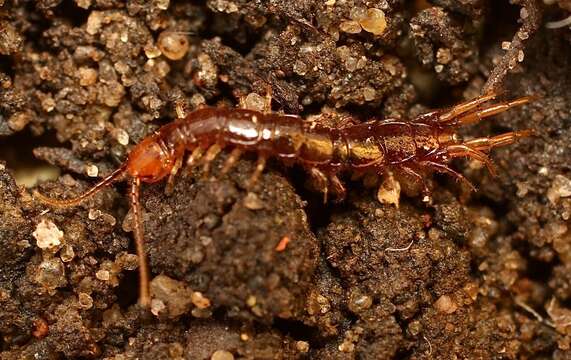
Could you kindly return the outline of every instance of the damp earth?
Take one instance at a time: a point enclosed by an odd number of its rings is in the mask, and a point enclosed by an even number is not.
[[[311,0],[277,1],[214,0],[192,2],[91,0],[0,0],[0,311],[0,359],[407,359],[571,359],[571,29],[544,25],[569,17],[570,1],[398,0]],[[175,104],[182,103],[189,111],[203,105],[236,107],[241,97],[253,102],[272,90],[273,109],[339,127],[350,114],[355,122],[388,117],[407,119],[433,108],[450,106],[493,89],[505,98],[536,95],[534,102],[463,130],[466,138],[522,129],[536,129],[536,136],[492,153],[499,175],[492,177],[477,161],[457,161],[452,164],[478,187],[477,193],[441,175],[429,177],[433,197],[427,203],[405,178],[347,179],[349,194],[344,203],[327,202],[307,186],[303,170],[271,162],[254,189],[245,185],[256,164],[246,156],[228,175],[219,175],[226,153],[212,165],[212,176],[206,178],[198,169],[176,179],[172,195],[166,195],[163,183],[144,185],[141,195],[147,252],[152,273],[150,311],[137,306],[137,259],[132,241],[132,218],[124,184],[116,183],[74,209],[50,209],[31,196],[34,188],[57,199],[77,195],[122,164],[133,145],[176,117]]]

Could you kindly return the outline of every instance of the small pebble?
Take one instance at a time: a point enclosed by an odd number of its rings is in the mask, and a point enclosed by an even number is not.
[[[233,354],[225,350],[216,350],[212,355],[210,359],[213,360],[234,360],[234,358]]]
[[[437,50],[436,59],[437,57],[437,62],[441,64],[449,64],[452,59],[452,54],[450,50],[451,49],[444,48],[440,48]]]
[[[247,95],[244,101],[245,105],[246,108],[252,110],[261,111],[265,111],[266,101],[265,97],[262,96],[254,92],[252,92]]]
[[[204,309],[210,307],[211,303],[209,299],[204,296],[201,292],[193,292],[191,296],[192,303],[197,307],[201,309]]]
[[[247,209],[254,210],[259,210],[264,208],[264,203],[255,193],[249,192],[244,199],[244,205]]]
[[[14,131],[19,131],[23,130],[26,126],[27,124],[31,122],[32,118],[31,114],[28,112],[15,112],[8,120],[8,126]]]
[[[186,35],[180,33],[166,30],[162,32],[159,36],[157,42],[157,46],[166,57],[171,60],[180,60],[185,56],[189,49],[189,44],[188,39]]]
[[[151,43],[145,45],[144,49],[145,55],[146,55],[148,59],[154,59],[160,56],[162,53],[160,49],[158,47]]]
[[[78,297],[78,301],[81,308],[86,309],[88,309],[92,308],[93,304],[93,300],[91,296],[89,294],[83,293],[79,293]]]
[[[187,312],[192,306],[193,302],[193,292],[185,283],[173,279],[164,275],[158,275],[151,281],[150,286],[151,294],[154,300],[161,301],[166,307],[166,309],[170,318],[175,318]],[[206,300],[201,299],[203,306]],[[196,300],[196,294],[194,297]]]
[[[63,238],[64,234],[54,223],[48,220],[42,219],[37,225],[35,230],[32,234],[36,241],[38,247],[42,249],[46,249],[53,248],[59,246],[63,242]]]
[[[68,244],[67,244],[63,246],[62,250],[60,250],[60,257],[61,259],[64,263],[72,261],[75,256],[75,254],[72,246]]]
[[[392,174],[387,174],[383,179],[382,183],[378,190],[377,194],[377,198],[380,203],[384,204],[393,205],[397,208],[399,207],[400,201],[401,187],[400,183],[396,180]]]
[[[339,26],[340,30],[346,33],[357,34],[361,32],[362,28],[360,24],[356,21],[352,20],[346,20],[348,21],[343,21]]]
[[[331,308],[331,306],[329,300],[325,297],[321,295],[318,295],[316,299],[318,304],[319,304],[320,309],[320,313],[323,314],[328,313]]]
[[[43,286],[48,289],[52,290],[59,287],[63,287],[67,285],[67,280],[65,274],[65,269],[63,263],[57,258],[52,258],[44,260],[40,263],[38,271],[35,274],[35,281]]]
[[[373,88],[369,86],[367,86],[363,89],[363,93],[365,101],[373,101],[376,97],[376,90]]]
[[[121,252],[123,253],[118,254],[115,261],[115,264],[119,267],[123,269],[131,271],[137,269],[139,264],[138,263],[138,256],[134,254],[130,254],[125,252]]]
[[[102,281],[109,281],[110,277],[110,272],[107,270],[98,270],[95,275],[97,279],[101,280]]]
[[[307,353],[309,351],[309,347],[310,347],[308,342],[304,341],[297,341],[296,344],[296,348],[299,352],[303,353]]]
[[[562,175],[558,174],[553,181],[551,186],[547,192],[547,198],[552,204],[556,204],[560,198],[565,198],[571,196],[571,179],[568,178]]]
[[[99,11],[92,11],[88,17],[86,27],[86,32],[91,35],[94,35],[98,33],[101,29],[103,21],[104,16],[103,12]]]
[[[378,36],[379,35],[383,34],[387,27],[387,24],[384,12],[382,10],[374,8],[367,9],[366,17],[359,19],[359,23],[364,30]]]
[[[75,0],[77,6],[83,9],[89,9],[89,8],[91,5],[92,0]]]
[[[454,313],[458,308],[458,306],[452,299],[452,298],[447,295],[443,295],[435,302],[434,306],[437,310],[443,313],[450,314]]]
[[[97,177],[99,172],[99,170],[97,166],[95,165],[89,165],[87,166],[86,167],[86,174],[90,177]]]
[[[370,296],[357,293],[353,294],[351,294],[348,306],[351,311],[355,313],[358,313],[370,308],[372,306],[373,300]]]
[[[308,70],[308,65],[307,67],[306,63],[301,60],[296,60],[296,61],[293,66],[293,71],[297,74],[302,76],[306,74]]]
[[[80,85],[85,87],[88,86],[93,85],[97,82],[97,78],[98,74],[96,70],[91,68],[85,67],[80,67],[78,70],[77,78],[78,76]]]
[[[94,220],[98,219],[101,215],[102,213],[100,210],[96,209],[90,209],[88,212],[88,219],[90,220]]]
[[[156,316],[159,316],[166,308],[166,306],[163,301],[156,299],[152,299],[151,302],[151,313]]]
[[[47,112],[49,112],[53,111],[56,105],[56,103],[54,99],[50,96],[47,96],[41,100],[41,105],[43,109]]]
[[[167,10],[170,4],[170,0],[155,0],[154,3],[158,9],[163,10]]]

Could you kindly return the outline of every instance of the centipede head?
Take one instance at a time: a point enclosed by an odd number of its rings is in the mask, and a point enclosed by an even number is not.
[[[147,138],[134,147],[128,158],[126,172],[132,177],[138,178],[144,182],[151,183],[159,181],[166,177],[171,171],[175,163],[177,154],[175,154],[166,147],[163,142],[159,140],[155,135]]]

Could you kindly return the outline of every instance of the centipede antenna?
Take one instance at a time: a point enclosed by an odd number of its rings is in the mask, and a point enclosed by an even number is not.
[[[139,198],[140,178],[136,177],[133,177],[131,183],[131,189],[130,193],[131,207],[133,211],[133,225],[134,233],[137,256],[138,256],[139,270],[139,303],[141,307],[146,308],[150,307],[149,275],[148,264],[144,248],[144,240],[140,217],[141,211]]]
[[[89,190],[77,197],[69,199],[53,199],[46,196],[40,193],[36,190],[34,190],[33,195],[35,197],[41,202],[48,205],[55,207],[62,208],[66,208],[76,206],[85,200],[89,198],[97,193],[105,187],[109,185],[119,177],[124,174],[126,168],[126,164],[123,165],[89,189]]]

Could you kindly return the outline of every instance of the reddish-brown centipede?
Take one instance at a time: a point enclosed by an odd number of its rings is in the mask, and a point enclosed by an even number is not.
[[[57,207],[73,207],[114,181],[127,177],[131,180],[130,200],[134,218],[134,234],[139,261],[140,281],[140,305],[147,307],[150,303],[148,270],[144,248],[142,227],[140,216],[139,189],[142,182],[153,183],[168,177],[167,189],[172,187],[174,177],[181,167],[186,151],[191,153],[186,162],[189,168],[201,162],[207,172],[210,163],[223,149],[233,148],[221,172],[226,173],[236,162],[244,151],[256,152],[258,156],[257,164],[249,183],[253,184],[262,172],[269,156],[298,163],[308,170],[325,194],[330,190],[342,199],[346,191],[337,174],[344,171],[367,171],[381,173],[390,168],[412,177],[426,188],[421,173],[428,170],[446,173],[472,186],[461,174],[451,169],[448,164],[452,158],[467,157],[481,161],[494,174],[494,166],[486,152],[493,148],[514,143],[517,139],[531,135],[532,130],[514,131],[491,137],[484,137],[463,141],[456,133],[455,128],[476,122],[530,101],[531,97],[524,97],[511,101],[488,104],[497,95],[488,94],[443,110],[428,112],[408,121],[390,119],[351,125],[337,129],[324,127],[304,121],[300,117],[238,108],[203,108],[194,111],[176,121],[164,126],[134,147],[123,165],[79,197],[65,200],[50,199],[36,192],[37,197],[46,204]]]

